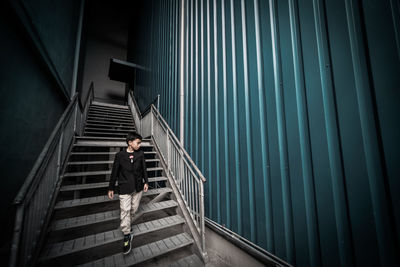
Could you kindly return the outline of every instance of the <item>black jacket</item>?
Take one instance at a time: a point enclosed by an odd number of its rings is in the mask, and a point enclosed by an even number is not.
[[[119,194],[130,194],[134,192],[134,191],[138,192],[143,191],[144,183],[148,183],[148,179],[145,161],[144,152],[140,150],[130,153],[126,151],[126,148],[116,154],[114,161],[111,175],[109,185],[109,190],[115,190],[116,188],[115,184],[118,179]]]

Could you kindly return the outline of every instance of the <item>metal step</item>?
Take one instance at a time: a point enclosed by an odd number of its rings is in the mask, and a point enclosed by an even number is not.
[[[67,233],[77,236],[80,234],[82,237],[82,233],[93,233],[98,232],[100,228],[107,229],[113,229],[119,225],[120,221],[120,211],[117,202],[116,209],[108,211],[91,214],[86,214],[81,216],[77,216],[68,218],[58,219],[54,220],[50,227],[50,231],[54,236],[58,233],[62,236]],[[167,209],[174,208],[178,207],[178,203],[173,200],[168,200],[155,203],[143,204],[140,205],[137,214],[144,214],[156,212]]]
[[[104,132],[100,132],[86,131],[85,129],[84,134],[85,136],[89,134],[95,135],[99,135],[114,136],[125,136],[123,137],[127,136],[128,132],[123,133],[121,132],[110,133]]]
[[[153,167],[145,169],[148,171],[146,172],[155,171],[163,171],[164,170],[163,167]]]
[[[68,172],[63,175],[63,177],[73,177],[86,176],[103,175],[109,175],[111,174],[111,170],[106,170],[102,171],[98,171],[80,172],[72,172],[68,173]]]
[[[88,137],[82,136],[79,136],[75,137],[75,140],[78,141],[87,140],[104,141],[125,141],[125,138],[119,138],[121,137],[116,138],[110,137]]]
[[[71,152],[70,156],[71,155],[114,155],[119,152],[117,152],[113,151],[115,152]],[[144,151],[144,154],[154,155],[158,152],[154,151]]]
[[[111,117],[122,118],[120,117],[127,118],[133,118],[132,114],[130,113],[123,113],[117,114],[119,113],[103,112],[93,110],[89,110],[88,115],[98,116],[105,117]]]
[[[112,161],[70,161],[66,164],[69,166],[76,165],[90,165],[107,164],[111,164],[115,161],[110,160]]]
[[[80,266],[88,267],[91,266],[95,267],[104,266],[132,266],[140,264],[152,259],[156,258],[176,250],[182,248],[192,245],[194,241],[187,233],[183,233],[177,235],[160,240],[156,242],[150,243],[140,247],[134,248],[129,254],[125,255],[122,253],[115,254],[101,259],[96,261],[90,262]]]
[[[94,116],[88,115],[87,119],[90,120],[100,120],[108,122],[108,121],[115,122],[131,122],[133,121],[133,117],[129,118],[113,118],[98,116]]]
[[[111,174],[111,170],[105,170],[101,171],[96,171],[78,172],[68,172],[63,175],[63,177],[76,177],[85,176],[104,175],[109,175]],[[161,167],[152,167],[150,168],[146,168],[147,172],[154,171],[161,171],[164,169]]]
[[[70,155],[114,155],[119,152],[113,151],[115,152],[71,152]]]
[[[70,161],[66,164],[69,165],[89,165],[106,164],[111,164],[115,161],[110,160],[112,161]],[[146,164],[147,163],[158,162],[161,160],[157,159],[145,159]],[[101,152],[97,152],[98,153],[103,153]],[[92,153],[96,153],[96,152],[92,152]]]
[[[106,122],[103,120],[97,120],[89,118],[88,118],[86,122],[88,124],[100,124],[117,125],[121,125],[134,126],[134,124],[133,120],[130,122],[122,122],[106,121]]]
[[[97,101],[92,101],[91,106],[92,107],[110,108],[119,109],[129,109],[129,107],[125,105],[114,104],[101,102]]]
[[[133,125],[135,124],[123,125],[107,124],[95,123],[87,122],[85,125],[85,127],[93,128],[108,127],[107,129],[110,128],[116,128],[125,129],[134,130],[137,128]]]
[[[88,118],[92,118],[97,117],[104,119],[104,118],[107,119],[115,119],[126,120],[130,121],[134,119],[133,118],[132,116],[121,116],[123,115],[117,116],[103,115],[95,113],[89,113],[88,116]]]
[[[133,118],[133,116],[131,112],[129,111],[125,112],[113,111],[103,111],[94,109],[90,109],[88,112],[88,117],[89,115],[94,116],[99,116],[104,117],[102,116],[116,117]]]
[[[58,262],[63,263],[67,262],[71,264],[77,264],[82,261],[81,257],[90,258],[98,259],[98,255],[108,255],[121,251],[121,246],[123,239],[123,235],[120,229],[117,229],[108,231],[82,237],[61,242],[50,244],[44,250],[40,259],[41,262],[45,262],[46,265],[50,263],[55,264]],[[185,221],[180,215],[174,215],[138,224],[132,226],[132,232],[134,239],[142,235],[152,233],[176,226],[184,223]]]
[[[197,255],[193,254],[192,254],[177,261],[167,266],[170,267],[204,267],[205,265]]]
[[[87,183],[83,184],[67,185],[61,186],[60,191],[63,192],[81,190],[85,190],[101,188],[108,188],[109,182],[103,182],[99,183]],[[167,178],[165,177],[151,177],[153,178],[148,178],[149,182],[156,182],[163,181],[167,181]]]
[[[126,133],[131,131],[135,131],[136,129],[135,127],[125,128],[125,129],[117,127],[109,128],[99,128],[89,127],[85,127],[85,131],[97,131],[114,132],[122,132]]]
[[[81,141],[75,144],[74,143],[74,147],[126,147],[127,145],[125,141],[85,141]]]
[[[76,142],[87,141],[92,141],[103,142],[110,141],[125,142],[125,147],[126,145],[126,138],[120,137],[96,137],[82,136],[79,136],[75,137]],[[143,139],[141,145],[141,147],[144,147],[153,146],[148,139]]]
[[[112,117],[96,115],[91,115],[89,114],[87,118],[89,119],[87,120],[102,120],[106,122],[110,121],[121,122],[131,122],[133,121],[133,117],[126,118],[124,117]]]
[[[132,115],[131,111],[128,108],[128,110],[110,109],[106,109],[95,107],[90,107],[89,110],[89,112],[93,112],[105,114],[113,114]]]
[[[58,213],[79,212],[79,210],[84,210],[86,213],[88,208],[93,212],[93,211],[97,205],[105,210],[102,211],[113,209],[114,204],[118,204],[119,199],[119,195],[115,194],[113,199],[109,199],[107,195],[96,196],[94,197],[82,198],[70,200],[58,201],[54,207],[54,211]],[[166,187],[163,188],[151,189],[150,188],[147,192],[143,192],[142,196],[148,196],[157,195],[165,193],[171,193],[173,189]],[[111,205],[105,205],[109,203]],[[57,216],[61,216],[60,214]]]
[[[79,140],[75,145],[74,143],[74,147],[89,147],[93,146],[100,147],[127,147],[126,141],[124,140],[125,141],[119,140],[121,141],[116,140],[104,141],[100,141],[92,140],[94,141],[88,140]],[[143,141],[141,147],[144,148],[149,148],[151,149],[155,146],[151,145],[146,145]],[[95,138],[101,138],[99,137],[92,137]],[[85,136],[88,138],[89,138],[89,136]]]

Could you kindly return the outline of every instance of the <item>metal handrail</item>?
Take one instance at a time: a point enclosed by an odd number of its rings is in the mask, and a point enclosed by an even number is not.
[[[78,99],[79,93],[75,94],[56,125],[38,158],[17,195],[13,203],[16,207],[14,231],[11,248],[9,266],[26,266],[34,264],[39,250],[44,239],[45,231],[51,215],[60,184],[62,171],[64,170],[66,160],[71,149],[76,131],[77,122],[82,126],[82,119],[87,119],[85,114],[93,98],[93,83],[92,83],[85,101],[83,108],[79,107],[79,103]],[[77,115],[79,108],[80,116]]]
[[[197,166],[193,161],[190,156],[181,144],[179,140],[174,133],[160,113],[158,109],[153,105],[153,112],[155,112],[160,121],[161,122],[162,122],[167,129],[171,134],[170,136],[172,137],[174,141],[182,152],[183,154],[196,171],[200,178],[203,183],[205,183],[207,180]]]
[[[179,194],[184,203],[184,206],[189,215],[184,214],[190,224],[189,227],[195,239],[196,244],[205,260],[207,256],[205,248],[204,197],[204,184],[206,179],[193,161],[158,110],[152,102],[150,105],[150,112],[145,115],[141,114],[134,98],[133,94],[129,94],[130,98],[128,102],[135,118],[140,118],[140,127],[142,135],[151,137],[167,169],[167,176],[172,177],[173,181],[172,185],[175,193]],[[160,128],[162,132],[159,132]]]

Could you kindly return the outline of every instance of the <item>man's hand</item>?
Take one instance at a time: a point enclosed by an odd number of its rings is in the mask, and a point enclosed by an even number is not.
[[[109,189],[108,194],[109,199],[113,199],[114,195],[114,191],[110,190]]]
[[[144,184],[144,192],[147,192],[148,190],[148,184],[146,184],[148,183]]]

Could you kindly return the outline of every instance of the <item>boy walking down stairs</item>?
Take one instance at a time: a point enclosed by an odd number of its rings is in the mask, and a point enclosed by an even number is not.
[[[112,200],[114,197],[115,183],[118,182],[119,192],[120,210],[121,222],[120,226],[124,235],[123,246],[123,253],[128,254],[131,250],[131,242],[133,237],[133,233],[131,233],[131,221],[139,206],[142,195],[142,191],[147,192],[148,188],[148,179],[145,161],[145,157],[143,151],[139,151],[142,141],[142,137],[135,132],[130,132],[127,137],[126,140],[128,147],[117,153],[114,160],[109,186],[108,197]]]
[[[194,240],[185,220],[177,198],[166,175],[165,166],[151,139],[143,139],[138,135],[131,135],[126,139],[128,132],[137,131],[128,106],[113,105],[97,102],[93,102],[90,108],[85,126],[84,136],[76,137],[63,173],[60,187],[47,230],[47,234],[37,262],[39,266],[190,266],[205,266],[198,255]],[[125,204],[123,195],[127,195]],[[128,171],[133,170],[133,174]]]

